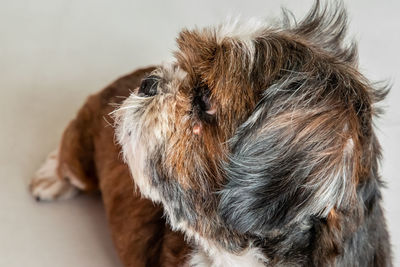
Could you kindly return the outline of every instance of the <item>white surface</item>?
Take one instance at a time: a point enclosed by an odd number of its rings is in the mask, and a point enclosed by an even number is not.
[[[58,0],[0,0],[0,180],[0,266],[58,267],[82,266],[87,267],[118,266],[118,261],[111,243],[103,209],[99,197],[80,197],[70,201],[47,204],[36,204],[27,192],[28,181],[48,152],[55,148],[62,130],[89,93],[97,91],[119,76],[141,66],[157,63],[170,58],[176,35],[182,27],[202,26],[219,22],[229,15],[241,14],[245,17],[253,16],[264,17],[279,14],[279,9],[282,4],[301,16],[310,6],[312,1],[238,1],[177,1],[154,1]],[[359,41],[361,67],[366,76],[374,80],[389,79],[394,83],[393,90],[385,102],[386,114],[377,124],[380,128],[379,136],[384,148],[383,175],[388,187],[384,192],[385,204],[397,266],[400,266],[399,256],[400,246],[400,181],[397,176],[400,152],[400,92],[398,86],[400,75],[399,57],[400,35],[399,1],[378,1],[348,0],[347,4],[351,19],[351,32]]]

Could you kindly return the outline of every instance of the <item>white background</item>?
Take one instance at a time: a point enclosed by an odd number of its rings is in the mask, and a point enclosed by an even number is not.
[[[181,28],[214,24],[223,20],[229,15],[242,14],[242,17],[270,17],[279,15],[281,5],[288,7],[300,18],[311,5],[311,1],[241,1],[237,0],[213,1],[155,1],[57,0],[0,0],[0,240],[0,267],[32,267],[76,266],[93,267],[120,266],[111,242],[100,198],[95,196],[82,196],[70,201],[46,204],[35,203],[26,190],[30,177],[49,151],[55,148],[65,125],[73,116],[88,94],[97,91],[121,75],[141,66],[160,63],[169,59],[175,47],[174,39]],[[400,266],[400,181],[396,172],[400,166],[400,92],[398,87],[400,75],[400,16],[400,2],[396,0],[374,1],[348,0],[347,4],[351,20],[350,32],[359,42],[361,71],[372,80],[388,79],[393,85],[393,89],[385,102],[386,114],[376,123],[384,150],[382,173],[388,187],[384,191],[384,200],[397,266]]]

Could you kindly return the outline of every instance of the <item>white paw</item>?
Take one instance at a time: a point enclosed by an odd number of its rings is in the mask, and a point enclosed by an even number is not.
[[[31,183],[30,187],[31,193],[35,198],[36,200],[41,201],[49,201],[54,200],[69,199],[75,196],[80,191],[72,185],[67,181],[63,179],[57,178],[34,178]]]
[[[58,151],[53,151],[55,152],[50,153],[45,162],[36,173],[30,184],[30,192],[38,201],[43,200],[48,201],[52,200],[67,199],[74,197],[79,191],[76,187],[71,184],[68,180],[58,176],[57,170],[58,164]]]

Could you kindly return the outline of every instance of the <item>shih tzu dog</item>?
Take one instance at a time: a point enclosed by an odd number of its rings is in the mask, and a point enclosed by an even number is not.
[[[369,82],[358,70],[356,44],[345,45],[346,15],[341,3],[328,7],[317,2],[307,16],[297,23],[290,12],[284,11],[284,18],[280,24],[268,25],[259,21],[233,22],[215,27],[182,31],[177,39],[178,49],[171,64],[141,69],[121,78],[97,94],[91,96],[64,132],[60,146],[47,160],[31,183],[31,192],[39,201],[73,197],[78,191],[101,191],[116,247],[124,266],[391,266],[391,250],[381,202],[381,180],[378,168],[380,147],[372,126],[372,119],[379,111],[375,104],[383,99],[387,90]],[[110,103],[121,104],[116,110]]]

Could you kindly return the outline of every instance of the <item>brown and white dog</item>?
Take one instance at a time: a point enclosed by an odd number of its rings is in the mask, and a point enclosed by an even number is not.
[[[101,190],[115,244],[123,263],[127,266],[282,266],[391,266],[391,251],[381,204],[381,180],[378,170],[380,147],[373,130],[372,119],[379,111],[375,104],[384,97],[386,90],[377,88],[358,72],[356,44],[344,45],[346,14],[340,3],[329,9],[317,1],[310,13],[299,23],[286,11],[281,25],[267,25],[263,22],[233,22],[215,27],[182,31],[177,40],[179,49],[172,64],[139,70],[118,80],[96,95],[91,96],[65,131],[59,149],[49,157],[32,182],[31,190],[36,199],[50,200],[70,197],[79,191]],[[121,95],[127,98],[114,112],[110,103],[122,103]],[[140,193],[134,193],[130,173]],[[116,125],[116,131],[108,125],[107,121]],[[127,165],[120,159],[120,150]],[[115,134],[119,144],[114,143]]]

